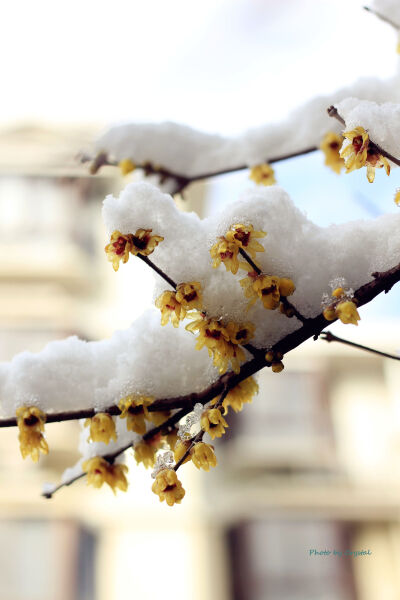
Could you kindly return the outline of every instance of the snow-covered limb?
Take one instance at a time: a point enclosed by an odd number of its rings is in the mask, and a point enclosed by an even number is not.
[[[260,163],[277,161],[285,157],[311,151],[319,147],[322,138],[332,128],[332,124],[326,114],[326,107],[339,102],[348,97],[356,97],[377,102],[400,102],[400,75],[386,81],[373,78],[360,80],[351,85],[332,94],[315,98],[295,111],[282,123],[262,126],[248,131],[239,136],[231,138],[200,132],[186,126],[170,122],[156,124],[152,123],[119,125],[111,128],[100,137],[95,146],[95,151],[115,164],[125,159],[129,159],[136,165],[158,165],[175,177],[191,180],[196,180],[253,166]]]
[[[185,397],[165,399],[160,399],[154,402],[152,409],[156,410],[175,409],[180,408],[169,418],[161,424],[147,431],[143,438],[148,441],[162,432],[166,433],[169,427],[174,425],[194,408],[196,404],[200,403],[204,405],[220,395],[215,408],[221,405],[229,390],[233,388],[252,375],[271,364],[267,359],[266,351],[275,354],[286,354],[312,337],[316,340],[327,325],[326,320],[322,313],[316,317],[307,321],[302,327],[286,336],[271,348],[260,349],[258,355],[244,365],[239,374],[232,372],[224,374],[215,382],[198,394],[190,394]],[[387,293],[395,283],[400,282],[400,264],[385,272],[373,274],[373,279],[368,283],[355,291],[354,296],[359,307],[369,302],[382,292]],[[81,460],[76,467],[68,471],[60,484],[52,487],[48,485],[43,493],[46,498],[51,498],[54,493],[63,487],[72,483],[86,475],[84,471],[80,470]],[[321,338],[327,341],[337,341],[390,358],[400,360],[400,358],[336,337],[328,332]],[[131,441],[126,444],[119,443],[117,451],[100,455],[111,463],[133,445]],[[201,440],[205,431],[201,431],[193,440],[191,444],[175,466],[175,471],[183,464],[194,444]]]

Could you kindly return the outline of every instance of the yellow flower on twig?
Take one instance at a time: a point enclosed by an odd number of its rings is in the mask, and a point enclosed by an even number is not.
[[[217,242],[211,247],[210,252],[213,262],[213,268],[217,268],[222,262],[225,266],[226,270],[236,274],[239,268],[239,262],[238,257],[239,247],[236,243],[228,241],[225,237],[221,236]]]
[[[176,299],[181,305],[184,309],[185,313],[191,310],[198,309],[199,311],[202,307],[202,297],[201,286],[199,282],[190,282],[186,283],[182,283],[177,286]]]
[[[214,450],[213,446],[210,445],[203,442],[200,442],[195,444],[191,451],[191,456],[193,464],[199,469],[202,469],[209,472],[210,467],[214,467],[217,466],[217,459]]]
[[[253,396],[258,393],[259,387],[253,377],[249,377],[242,381],[229,391],[222,404],[226,414],[230,406],[235,412],[239,412],[243,409],[243,404],[252,402]],[[212,402],[216,403],[217,399]]]
[[[157,473],[155,480],[152,486],[152,491],[159,496],[160,502],[165,501],[169,506],[173,506],[175,503],[180,504],[185,495],[185,491],[183,488],[181,483],[178,479],[176,472],[171,469],[163,469]]]
[[[188,283],[178,284],[176,292],[172,291],[165,291],[157,298],[155,304],[161,311],[161,324],[166,325],[170,319],[174,327],[178,327],[180,321],[184,319],[188,311],[202,308],[202,302],[201,285],[197,282],[192,282]]]
[[[260,243],[256,241],[259,238],[264,238],[267,234],[263,231],[255,231],[252,225],[236,224],[231,226],[230,230],[226,234],[225,236],[228,241],[236,244],[250,255],[254,260],[256,257],[256,253],[265,251],[264,247]]]
[[[275,174],[273,168],[267,163],[263,163],[265,164],[260,164],[255,166],[251,168],[249,177],[257,184],[260,184],[266,186],[276,184]]]
[[[152,441],[141,441],[134,444],[134,457],[137,463],[138,464],[142,463],[146,469],[154,467],[155,463],[155,457],[157,450],[159,446],[159,443],[154,444]]]
[[[190,447],[192,442],[189,440],[180,440],[176,443],[174,451],[174,458],[176,463],[178,463],[183,457]],[[191,456],[189,453],[188,455],[185,459],[182,464],[183,464],[191,460]]]
[[[130,395],[120,400],[118,405],[121,411],[120,418],[127,418],[127,430],[136,432],[142,436],[146,431],[146,426],[145,419],[149,419],[149,414],[146,408],[153,402],[154,398],[141,395]]]
[[[100,488],[104,483],[108,483],[115,495],[117,488],[122,491],[126,491],[128,487],[128,482],[126,478],[126,474],[128,471],[128,466],[121,464],[112,464],[102,457],[94,457],[82,463],[82,468],[87,474],[87,480],[88,484],[96,488]]]
[[[329,167],[338,174],[340,175],[341,169],[345,167],[344,159],[340,155],[340,151],[342,146],[343,140],[342,136],[333,132],[328,132],[323,138],[321,142],[320,148],[325,156],[325,165]]]
[[[375,177],[375,169],[384,167],[387,175],[390,175],[390,166],[387,160],[377,149],[370,141],[369,136],[365,129],[359,126],[353,130],[342,133],[347,142],[344,143],[340,152],[340,156],[345,160],[346,174],[367,165],[367,177],[369,182],[372,183]]]
[[[293,294],[295,290],[295,286],[292,280],[288,278],[283,278],[261,274],[260,275],[253,271],[248,273],[244,279],[240,280],[240,284],[243,288],[245,297],[250,299],[247,309],[255,304],[258,298],[262,301],[264,308],[271,310],[275,310],[279,305],[281,296],[286,297]]]
[[[326,320],[331,321],[339,318],[344,324],[353,324],[357,326],[360,319],[359,313],[358,313],[355,299],[352,290],[347,290],[341,285],[332,290],[332,297],[333,299],[330,303],[326,294],[324,299],[323,306],[324,306],[323,315]]]
[[[229,427],[223,416],[218,408],[212,408],[207,410],[202,414],[201,421],[201,426],[203,430],[209,434],[212,439],[219,438],[225,433],[225,429]]]
[[[250,323],[246,323],[242,325],[231,322],[224,326],[221,321],[206,317],[199,312],[197,320],[185,326],[187,330],[193,333],[197,331],[199,333],[196,344],[196,349],[200,350],[206,346],[215,366],[219,368],[220,373],[225,373],[230,362],[235,373],[240,372],[240,363],[245,360],[245,354],[243,350],[239,345],[247,343],[254,334],[254,326]]]
[[[90,426],[90,434],[88,439],[93,442],[101,442],[108,444],[111,440],[116,441],[117,440],[115,424],[113,419],[110,414],[104,413],[97,413],[94,417],[86,419],[85,424],[84,422],[85,427]]]
[[[16,410],[17,423],[19,430],[19,439],[21,455],[25,459],[29,454],[34,462],[39,461],[40,451],[44,454],[48,454],[49,450],[47,442],[43,435],[46,416],[39,408],[32,406],[31,407],[23,406]]]
[[[112,262],[114,270],[117,271],[121,260],[125,264],[129,258],[129,254],[135,255],[139,254],[147,256],[153,252],[156,247],[164,238],[157,235],[151,235],[152,229],[138,229],[135,234],[123,234],[117,230],[113,232],[110,239],[110,243],[105,246],[105,251],[110,262]]]

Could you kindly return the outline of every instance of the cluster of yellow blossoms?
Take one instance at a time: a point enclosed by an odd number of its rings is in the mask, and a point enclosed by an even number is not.
[[[243,324],[239,324],[232,322],[228,322],[225,326],[222,321],[207,317],[202,313],[197,313],[195,320],[186,326],[187,331],[198,332],[198,336],[196,345],[196,349],[201,350],[205,345],[209,354],[213,359],[213,364],[219,369],[220,373],[225,373],[230,363],[235,373],[240,372],[240,363],[245,360],[245,354],[243,350],[240,346],[246,344],[254,335],[255,328],[253,324],[249,322]]]
[[[151,235],[152,229],[144,229],[140,228],[133,234],[123,234],[117,230],[113,232],[110,239],[110,243],[105,246],[105,251],[110,262],[112,262],[114,270],[118,272],[120,260],[125,264],[128,260],[130,254],[147,256],[151,254],[157,246],[164,238],[158,235]]]
[[[352,324],[357,325],[360,319],[355,300],[348,295],[343,287],[337,287],[332,293],[333,302],[323,310],[323,314],[324,318],[329,321],[340,319],[341,322],[345,324]]]
[[[339,155],[345,160],[346,174],[367,165],[367,178],[370,183],[374,182],[375,174],[375,169],[384,167],[387,175],[390,175],[390,166],[387,160],[370,142],[369,136],[363,127],[356,127],[354,130],[343,132],[343,137],[349,142],[343,145]]]
[[[179,504],[185,495],[185,491],[182,486],[181,482],[178,479],[176,472],[172,469],[164,469],[159,471],[152,486],[152,491],[159,496],[160,501],[165,501],[169,506],[173,506],[175,503]]]
[[[258,298],[262,301],[264,308],[271,310],[275,310],[280,305],[281,297],[285,298],[293,294],[295,290],[295,286],[292,280],[288,278],[281,278],[277,276],[271,276],[262,274],[258,274],[254,271],[248,273],[244,279],[240,280],[240,284],[243,288],[245,297],[250,299],[248,309],[255,304]]]
[[[273,169],[268,163],[264,163],[255,166],[251,168],[250,175],[249,177],[257,184],[260,184],[266,186],[276,184],[275,174]]]
[[[44,454],[48,454],[49,450],[47,442],[43,435],[46,416],[41,410],[33,406],[29,407],[23,406],[17,409],[16,414],[19,431],[19,439],[21,455],[25,459],[29,454],[34,462],[39,461],[40,451]]]
[[[231,226],[230,230],[224,236],[220,236],[219,240],[211,247],[210,252],[213,262],[213,267],[217,268],[222,262],[225,266],[226,270],[236,274],[239,268],[243,264],[244,268],[249,268],[247,263],[239,263],[238,255],[241,248],[255,260],[257,252],[264,252],[264,247],[256,239],[265,237],[266,233],[262,231],[254,231],[253,225],[236,224]]]
[[[161,313],[161,325],[166,325],[170,320],[174,327],[179,327],[179,322],[184,319],[189,311],[202,308],[202,299],[201,286],[199,282],[181,283],[177,286],[176,291],[165,291],[157,298],[155,303],[156,307],[160,309]]]

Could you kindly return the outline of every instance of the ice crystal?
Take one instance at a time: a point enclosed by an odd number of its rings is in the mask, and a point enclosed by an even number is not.
[[[157,454],[156,461],[151,477],[155,479],[157,475],[161,470],[168,469],[173,469],[174,465],[174,455],[170,450],[161,454]]]
[[[200,424],[201,416],[204,410],[204,406],[198,402],[194,407],[193,412],[189,413],[186,418],[184,422],[180,424],[178,431],[178,435],[183,441],[193,437],[192,432],[193,427]]]

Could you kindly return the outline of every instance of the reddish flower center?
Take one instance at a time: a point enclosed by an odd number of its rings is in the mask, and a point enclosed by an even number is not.
[[[241,331],[240,329],[236,335],[236,340],[240,340],[246,338],[247,336],[247,331],[246,329],[242,329]]]
[[[356,137],[355,137],[352,143],[354,149],[356,154],[357,154],[364,150],[365,146],[363,142],[363,140],[362,136],[358,136]]]
[[[233,252],[226,250],[228,251],[222,252],[220,254],[221,260],[223,261],[227,259],[231,259],[233,255]]]
[[[197,292],[196,291],[192,291],[192,292],[186,295],[184,295],[184,298],[186,302],[190,302],[196,298],[197,294]]]
[[[236,239],[242,243],[242,245],[246,247],[248,245],[250,236],[250,232],[246,232],[240,229],[235,233],[234,237]]]
[[[274,293],[277,289],[275,285],[272,285],[272,286],[265,288],[262,289],[262,295],[268,295]]]
[[[206,329],[205,332],[205,336],[211,338],[219,340],[221,336],[221,332],[217,330],[212,330]]]
[[[142,250],[146,249],[149,241],[149,235],[145,235],[141,238],[134,236],[133,237],[133,242],[137,249]]]
[[[127,241],[126,239],[120,236],[116,241],[112,244],[115,249],[115,254],[120,255],[125,252],[125,248]]]
[[[34,415],[30,415],[30,416],[24,419],[24,424],[27,426],[31,426],[36,425],[39,421],[38,417],[37,417]]]

